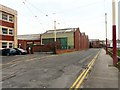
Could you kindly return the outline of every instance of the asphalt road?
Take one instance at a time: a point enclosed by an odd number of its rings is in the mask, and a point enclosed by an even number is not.
[[[97,53],[100,50],[98,49],[88,49],[90,50],[82,51],[78,51],[70,53],[63,54],[57,55],[52,55],[48,54],[44,55],[36,54],[25,56],[17,56],[10,60],[11,57],[6,58],[9,60],[10,61],[2,61],[6,63],[3,63],[2,76],[2,84],[3,88],[69,88],[73,83],[77,77],[80,73],[83,68],[88,64]],[[3,57],[5,58],[7,57]]]
[[[52,54],[47,53],[49,54],[45,53],[37,53],[35,54],[30,54],[24,55],[20,55],[6,56],[0,56],[0,57],[2,61],[1,63],[3,64],[10,63],[10,62],[22,60],[35,58],[36,56],[37,58],[39,54],[39,57],[51,55]]]

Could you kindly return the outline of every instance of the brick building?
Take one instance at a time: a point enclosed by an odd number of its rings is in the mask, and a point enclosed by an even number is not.
[[[98,39],[90,39],[90,48],[101,48],[103,45],[103,41],[101,41]]]
[[[56,32],[56,37],[57,41],[56,42],[60,43],[60,47],[62,48],[59,48],[63,50],[66,49],[72,49],[79,50],[88,49],[89,47],[89,40],[87,35],[84,34],[86,33],[81,33],[79,29],[80,28],[67,28],[65,29],[57,29]],[[54,38],[55,34],[54,36],[54,30],[48,30],[48,31],[41,35],[42,44],[44,44],[44,45],[50,42],[54,42]]]
[[[15,47],[16,48],[18,43],[17,42],[17,11],[2,5],[0,5],[0,49],[5,48],[11,48]]]
[[[32,48],[34,52],[45,51],[52,51],[54,48],[55,43],[56,45],[56,49],[59,50],[81,50],[88,49],[89,47],[89,42],[88,35],[85,35],[85,33],[81,33],[79,29],[80,28],[67,28],[65,29],[57,29],[56,32],[56,43],[54,42],[55,36],[55,31],[53,30],[49,30],[42,34],[38,34],[22,35],[18,35],[18,47],[25,49],[28,49],[26,48],[30,47]]]
[[[40,40],[41,35],[39,34],[28,34],[26,35],[18,35],[18,47],[24,49],[28,49],[26,48],[31,47],[37,45],[41,45],[41,38]]]

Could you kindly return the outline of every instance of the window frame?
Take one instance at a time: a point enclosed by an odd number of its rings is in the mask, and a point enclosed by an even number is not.
[[[6,13],[2,13],[2,20],[3,20],[7,21],[8,19],[8,15]]]
[[[7,35],[8,33],[8,29],[9,28],[6,28],[2,27],[2,32],[3,35]],[[5,33],[4,34],[3,30],[6,30],[7,32]]]
[[[9,29],[9,35],[13,35],[14,34],[13,29]],[[10,32],[11,30],[12,32],[13,33]]]
[[[9,48],[13,48],[13,43],[9,43]],[[11,44],[11,45],[10,46],[10,44]]]
[[[7,43],[8,42],[2,42],[2,48],[7,48]],[[3,45],[3,43],[6,44],[6,45]]]
[[[14,20],[12,15],[9,15],[9,21],[11,22],[15,21]]]

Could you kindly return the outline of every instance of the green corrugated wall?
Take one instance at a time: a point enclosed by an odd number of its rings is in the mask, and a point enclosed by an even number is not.
[[[74,32],[67,32],[65,33],[57,33],[56,36],[58,38],[67,38],[67,45],[70,46],[74,46]],[[42,35],[41,38],[43,39],[54,38],[54,33],[46,33]]]

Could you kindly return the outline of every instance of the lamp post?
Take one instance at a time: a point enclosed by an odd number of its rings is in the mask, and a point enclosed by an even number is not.
[[[54,40],[56,43],[56,21],[54,21]]]
[[[54,20],[54,54],[56,54],[56,20]]]
[[[107,13],[105,13],[105,23],[106,35],[106,54],[108,54],[108,44],[107,41],[108,43],[107,36]]]
[[[117,64],[117,53],[116,40],[116,13],[115,9],[116,11],[115,3],[116,5],[115,0],[112,0],[112,19],[113,25],[112,26],[113,40],[113,63],[114,65]]]

